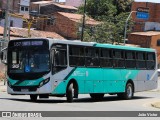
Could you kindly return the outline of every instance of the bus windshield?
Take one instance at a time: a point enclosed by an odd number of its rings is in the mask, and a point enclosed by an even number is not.
[[[14,48],[16,49],[11,49],[9,52],[9,62],[8,66],[9,70],[9,73],[36,73],[45,72],[49,71],[49,52],[50,51],[41,49],[37,50],[34,48],[28,50],[20,49]]]

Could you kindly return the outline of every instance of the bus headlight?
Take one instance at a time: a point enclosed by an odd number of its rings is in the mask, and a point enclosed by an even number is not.
[[[41,87],[46,84],[50,81],[50,78],[48,78],[40,82],[39,87]]]

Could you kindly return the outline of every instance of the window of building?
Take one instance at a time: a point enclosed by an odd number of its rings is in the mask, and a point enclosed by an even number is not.
[[[157,46],[160,46],[160,39],[158,39],[157,42]]]
[[[13,27],[13,20],[10,20],[10,27]]]

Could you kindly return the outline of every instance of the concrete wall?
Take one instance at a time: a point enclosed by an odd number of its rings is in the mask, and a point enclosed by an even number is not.
[[[65,37],[65,38],[72,39],[77,39],[77,23],[73,21],[72,21],[66,17],[60,14],[57,13],[54,15],[56,19],[55,20],[54,24],[52,25],[48,25],[44,26],[43,24],[43,29],[44,27],[46,31],[53,31]]]
[[[12,17],[9,19],[13,21],[13,26],[11,27],[17,27],[22,28],[23,26],[23,20],[20,18]],[[0,26],[4,27],[4,21],[6,20],[2,19],[0,23]]]
[[[66,0],[66,5],[78,7],[82,4],[83,4],[84,0]]]

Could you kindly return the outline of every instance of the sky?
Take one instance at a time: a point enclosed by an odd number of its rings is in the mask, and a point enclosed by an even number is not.
[[[136,2],[149,2],[156,3],[160,3],[160,0],[133,0]]]

